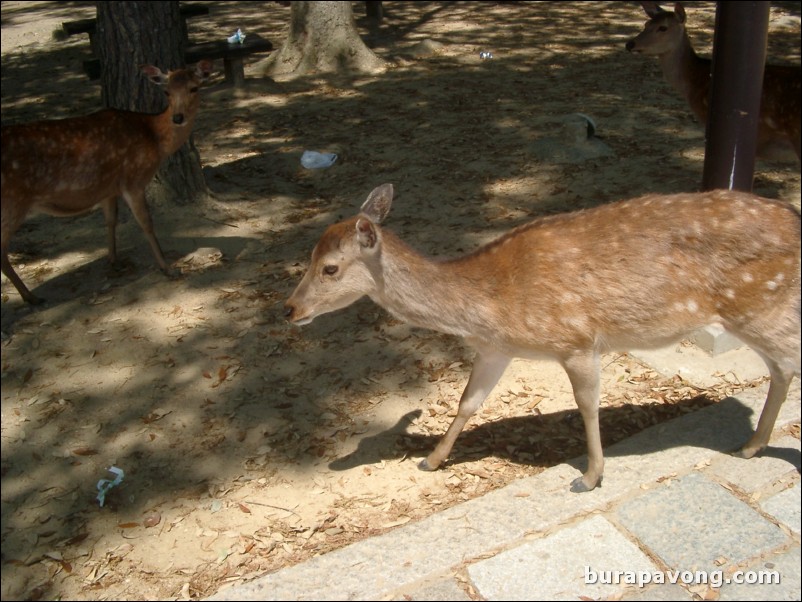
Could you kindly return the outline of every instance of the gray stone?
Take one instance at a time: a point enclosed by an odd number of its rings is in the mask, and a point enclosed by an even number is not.
[[[468,573],[480,595],[489,600],[575,600],[579,597],[597,599],[620,595],[626,588],[626,576],[619,574],[625,571],[634,577],[637,573],[653,574],[656,568],[642,552],[602,516],[593,516],[577,525],[566,528],[542,539],[526,543],[469,566]]]
[[[768,498],[760,504],[762,510],[778,520],[799,535],[800,531],[802,499],[800,483],[796,482],[794,486],[772,497]]]
[[[744,343],[718,325],[709,325],[691,334],[690,339],[697,347],[713,356],[743,347]]]
[[[749,566],[737,579],[748,578],[752,580],[772,578],[772,583],[731,583],[721,586],[719,601],[763,601],[767,600],[786,601],[799,601],[801,596],[800,579],[800,546],[796,546],[781,554],[771,556],[759,562]],[[736,577],[735,573],[731,579]]]
[[[654,585],[637,590],[633,593],[628,593],[623,596],[622,600],[628,602],[690,602],[695,599],[688,591],[679,585],[668,583],[669,584]]]
[[[438,582],[422,587],[410,590],[409,592],[395,597],[394,600],[404,601],[408,600],[413,601],[433,601],[456,602],[467,602],[471,600],[470,596],[462,589],[454,578],[442,580]]]
[[[692,473],[621,505],[616,514],[623,525],[670,568],[685,571],[711,571],[726,568],[720,565],[722,557],[730,565],[749,560],[762,552],[776,548],[790,541],[780,529],[722,487],[698,473]]]
[[[776,440],[772,440],[769,447],[759,455],[748,460],[730,455],[717,456],[706,471],[736,486],[743,491],[750,494],[768,487],[778,480],[790,473],[799,472],[800,468],[800,440],[790,436],[785,436]]]

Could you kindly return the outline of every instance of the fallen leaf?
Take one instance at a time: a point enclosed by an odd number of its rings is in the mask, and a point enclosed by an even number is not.
[[[487,479],[491,476],[489,472],[484,469],[480,467],[475,468],[469,468],[464,471],[468,474],[473,475],[483,479]]]
[[[172,410],[167,410],[159,408],[153,410],[148,414],[142,418],[143,422],[147,424],[157,421],[161,419],[172,412]]]
[[[396,520],[385,524],[380,528],[386,529],[391,528],[405,524],[411,520],[411,517],[407,516],[403,516]]]
[[[85,540],[89,536],[89,532],[85,532],[74,536],[64,541],[61,545],[68,546],[73,546]]]

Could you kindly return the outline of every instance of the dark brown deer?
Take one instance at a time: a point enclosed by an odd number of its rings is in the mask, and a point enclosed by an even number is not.
[[[686,30],[686,13],[680,2],[675,3],[673,12],[664,10],[655,2],[640,2],[650,19],[645,23],[643,31],[626,43],[626,49],[631,52],[658,57],[666,81],[684,97],[697,119],[704,125],[707,121],[711,79],[711,60],[698,56],[692,46]],[[757,144],[758,155],[771,157],[785,149],[794,150],[800,160],[800,122],[802,90],[799,66],[765,65]]]
[[[444,261],[425,258],[380,225],[390,210],[394,188],[387,183],[373,190],[357,215],[329,227],[314,248],[309,269],[286,303],[287,318],[296,325],[308,324],[319,315],[346,307],[366,295],[398,318],[415,325],[463,337],[477,351],[471,376],[459,402],[458,414],[433,452],[418,465],[425,470],[436,470],[448,456],[460,432],[497,383],[513,357],[548,357],[559,361],[568,374],[585,427],[588,447],[588,470],[571,484],[574,491],[590,491],[601,482],[604,463],[599,429],[600,355],[604,350],[660,346],[711,323],[721,324],[763,356],[772,377],[769,392],[756,432],[739,453],[748,458],[765,448],[793,377],[800,375],[800,214],[787,204],[735,191],[646,196],[584,211],[536,219],[466,256]]]
[[[155,234],[144,191],[164,159],[178,150],[190,136],[199,105],[199,86],[211,74],[211,61],[201,61],[192,69],[179,69],[166,74],[154,66],[143,66],[140,71],[154,83],[164,87],[170,105],[161,114],[149,114],[112,109],[105,109],[85,116],[2,127],[2,273],[8,277],[25,301],[33,304],[42,301],[30,292],[10,264],[8,254],[10,240],[30,212],[41,212],[57,216],[71,216],[87,212],[98,204],[102,206],[106,222],[109,258],[112,263],[116,260],[117,199],[122,196],[145,234],[159,267],[168,274],[169,269]]]

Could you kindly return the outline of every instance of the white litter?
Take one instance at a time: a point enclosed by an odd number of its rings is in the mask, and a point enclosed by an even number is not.
[[[311,151],[307,150],[302,154],[301,163],[306,169],[314,169],[327,168],[334,164],[337,159],[337,154],[333,153],[322,153],[315,151]]]

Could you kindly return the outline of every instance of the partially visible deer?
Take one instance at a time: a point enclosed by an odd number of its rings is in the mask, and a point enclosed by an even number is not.
[[[711,79],[711,60],[698,56],[692,46],[685,27],[686,13],[680,2],[675,3],[673,12],[664,10],[655,2],[640,2],[650,19],[645,23],[643,31],[626,43],[626,49],[631,52],[658,57],[666,81],[685,98],[696,117],[704,125],[707,121]],[[793,149],[800,160],[800,122],[802,89],[799,66],[765,65],[757,145],[758,154],[762,156],[773,156],[780,149]]]
[[[170,105],[160,114],[148,114],[112,109],[105,109],[85,116],[2,127],[2,273],[8,277],[25,301],[33,304],[41,302],[25,285],[10,264],[8,257],[9,242],[28,214],[35,211],[57,216],[70,216],[87,212],[99,203],[103,208],[107,230],[109,260],[113,263],[116,259],[117,198],[122,196],[144,232],[160,269],[169,274],[169,268],[156,238],[144,191],[164,159],[178,150],[190,136],[199,105],[199,86],[211,74],[211,61],[201,61],[192,69],[179,69],[165,74],[155,66],[145,65],[140,71],[154,83],[164,87]]]
[[[309,269],[285,305],[287,318],[296,325],[309,324],[315,317],[350,305],[365,295],[400,319],[415,325],[463,337],[477,351],[473,369],[460,401],[458,414],[432,453],[418,465],[423,470],[436,470],[448,456],[461,430],[495,386],[513,357],[550,357],[560,362],[569,376],[587,436],[588,470],[572,483],[572,491],[589,491],[601,483],[604,463],[599,428],[600,354],[608,349],[658,347],[702,326],[718,322],[762,355],[771,373],[770,390],[756,431],[739,453],[747,459],[766,447],[793,377],[800,375],[800,214],[789,205],[736,191],[646,196],[584,211],[535,219],[466,256],[444,261],[425,258],[380,225],[390,210],[394,188],[386,183],[371,192],[358,215],[329,227],[313,250]]]

